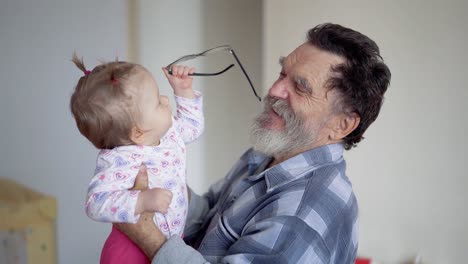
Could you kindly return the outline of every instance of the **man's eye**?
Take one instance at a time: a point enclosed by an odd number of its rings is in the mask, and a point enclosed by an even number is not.
[[[295,86],[295,90],[297,94],[307,94],[307,90],[301,85],[296,83]]]

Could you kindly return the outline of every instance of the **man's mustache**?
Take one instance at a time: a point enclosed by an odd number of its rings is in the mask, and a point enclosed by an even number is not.
[[[295,114],[290,107],[288,103],[281,99],[270,97],[272,96],[266,96],[264,102],[265,100],[265,110],[272,110],[276,113],[282,118],[286,120],[288,120],[295,117]]]

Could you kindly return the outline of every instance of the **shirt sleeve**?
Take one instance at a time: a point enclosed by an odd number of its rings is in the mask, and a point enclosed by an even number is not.
[[[176,236],[171,237],[161,248],[153,259],[152,264],[161,263],[173,264],[178,263],[193,263],[197,264],[208,263],[302,263],[321,264],[330,262],[330,254],[323,240],[317,233],[301,220],[296,217],[274,217],[266,219],[246,228],[245,232],[228,250],[225,256],[209,261],[199,252],[193,248],[185,244],[181,238]]]
[[[104,156],[102,150],[98,157],[96,172],[89,185],[85,207],[86,214],[93,220],[102,222],[123,223],[136,223],[141,215],[135,215],[135,208],[140,191],[129,191],[128,189],[133,187],[135,177],[138,172],[138,167],[134,168],[127,168],[120,163],[118,168],[115,168],[114,161],[119,159],[113,156]]]
[[[189,237],[194,235],[201,229],[202,225],[205,221],[205,217],[210,209],[208,201],[205,197],[198,195],[189,188],[190,196],[190,202],[189,202],[187,218],[185,227],[184,232],[184,237]]]
[[[165,264],[182,264],[187,263],[198,264],[202,264],[209,263],[200,253],[193,248],[185,244],[185,242],[178,236],[173,236],[165,242],[156,255],[152,260],[152,264],[158,264],[156,263]]]
[[[177,107],[176,116],[174,117],[175,121],[175,126],[181,137],[185,143],[189,143],[193,141],[199,137],[202,133],[204,129],[203,101],[202,95],[200,91],[195,91],[195,98],[191,99],[175,96],[175,99]]]
[[[297,216],[275,216],[264,219],[246,227],[242,235],[229,249],[226,256],[222,257],[220,263],[306,263],[315,264],[330,263],[330,253],[321,235]]]
[[[244,160],[240,159],[230,171],[229,171],[227,176],[219,180],[215,183],[211,185],[208,191],[202,196],[198,195],[189,188],[191,195],[190,202],[188,208],[188,212],[185,229],[184,228],[185,239],[191,240],[196,233],[200,230],[208,218],[212,217],[212,214],[208,213],[216,204],[220,199],[221,195],[226,192],[226,188],[232,185],[233,175],[239,174],[239,170],[235,168],[243,167]]]

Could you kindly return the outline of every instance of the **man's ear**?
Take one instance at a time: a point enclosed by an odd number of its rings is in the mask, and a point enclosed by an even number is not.
[[[343,139],[345,137],[354,131],[358,126],[360,122],[360,118],[358,114],[353,112],[354,113],[342,113],[335,117],[335,122],[330,133],[330,140],[334,141]]]
[[[144,142],[145,136],[144,132],[136,126],[131,129],[130,134],[129,136],[131,141],[137,145],[141,145]]]

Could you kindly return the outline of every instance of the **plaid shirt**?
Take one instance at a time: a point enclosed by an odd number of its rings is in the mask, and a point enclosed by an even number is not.
[[[178,237],[174,236],[165,243],[153,260],[153,263],[329,263],[353,263],[357,254],[358,212],[357,202],[350,183],[345,173],[346,166],[343,156],[343,146],[339,143],[316,148],[291,158],[265,170],[272,159],[249,149],[223,180],[212,186],[207,194],[202,197],[192,193],[185,233],[187,243],[195,248],[188,246]]]

